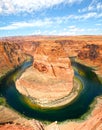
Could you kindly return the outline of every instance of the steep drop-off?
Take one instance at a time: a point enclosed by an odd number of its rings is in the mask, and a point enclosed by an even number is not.
[[[22,37],[6,38],[1,40],[0,45],[0,77],[4,76],[6,73],[23,63],[27,58],[27,55],[32,55],[34,58],[34,62],[32,67],[27,70],[27,71],[28,72],[21,76],[17,83],[19,87],[24,86],[31,95],[32,97],[33,95],[33,91],[32,91],[34,88],[34,95],[37,91],[36,97],[40,99],[46,95],[45,99],[50,100],[58,98],[67,94],[68,94],[68,89],[70,93],[73,86],[73,71],[68,57],[72,57],[74,56],[78,62],[80,62],[89,66],[95,67],[95,71],[101,78],[102,76],[102,36],[87,36],[65,37],[36,37],[32,36],[30,37]],[[66,129],[74,130],[72,129],[78,130],[82,130],[80,129],[87,130],[85,129],[92,130],[101,130],[102,128],[102,98],[99,98],[94,110],[93,111],[89,117],[84,121],[80,123],[72,121],[68,123],[63,124],[59,126],[61,130],[68,130]],[[45,128],[48,128],[48,130],[53,129],[56,123]],[[25,95],[24,90],[24,88],[23,91],[18,90]],[[60,87],[56,86],[60,81]],[[45,95],[39,95],[40,92]],[[57,125],[55,129],[59,129]],[[31,89],[31,91],[28,90]],[[48,95],[46,94],[49,93]]]
[[[32,97],[38,99],[43,102],[47,102],[53,100],[61,98],[69,94],[71,91],[73,87],[73,80],[74,72],[73,70],[69,59],[61,44],[59,43],[43,42],[45,43],[41,43],[38,47],[37,45],[34,55],[34,60],[33,67],[32,67],[21,76],[20,79],[17,80],[16,85],[18,90],[22,93],[28,96],[28,94]]]
[[[3,41],[5,42],[0,42],[0,77],[4,76],[6,74],[11,71],[11,70],[15,68],[21,64],[26,60],[27,56],[23,53],[22,54],[22,49],[20,44],[18,43],[14,43],[7,41]]]

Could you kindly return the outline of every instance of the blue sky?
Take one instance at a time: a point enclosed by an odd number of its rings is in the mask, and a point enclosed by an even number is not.
[[[102,35],[102,0],[0,0],[0,37],[10,36],[27,35]]]

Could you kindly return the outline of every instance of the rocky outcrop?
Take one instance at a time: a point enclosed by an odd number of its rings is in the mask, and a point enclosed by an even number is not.
[[[58,78],[67,80],[70,79],[70,76],[73,80],[73,73],[71,64],[69,59],[62,45],[58,43],[46,42],[48,43],[42,43],[37,47],[35,52],[34,55],[34,65],[33,63],[34,68],[38,70],[39,72],[48,74],[48,75]]]
[[[95,68],[95,71],[100,77],[102,73],[102,63],[101,65],[102,59],[102,36],[72,36],[74,37],[69,37],[61,39],[55,41],[56,43],[60,43],[63,44],[63,47],[69,57],[76,57],[77,62],[81,62],[81,63],[91,67]]]
[[[1,67],[0,72],[0,77],[4,76],[6,73],[15,68],[25,61],[26,59],[26,55],[22,53],[22,49],[20,45],[18,44],[20,43],[14,43],[6,41],[4,42],[0,42],[0,69]]]
[[[0,43],[0,77],[6,74],[6,73],[14,68],[20,64],[27,58],[24,54],[31,55],[34,57],[34,61],[33,66],[26,70],[17,82],[16,82],[18,90],[22,93],[28,96],[29,95],[33,96],[38,99],[42,102],[48,102],[62,97],[69,93],[72,89],[73,85],[73,72],[70,61],[68,57],[73,57],[74,55],[77,59],[77,61],[87,65],[95,67],[97,74],[100,74],[101,78],[102,76],[102,36],[81,36],[59,37],[49,37],[39,36],[37,37],[32,36],[28,37],[18,37],[2,39]],[[66,123],[60,124],[60,125],[55,122],[45,128],[47,129],[70,130],[101,130],[102,128],[102,99],[100,98],[99,98],[95,107],[90,116],[85,120],[81,122],[70,121]],[[13,117],[9,113],[5,113],[9,110],[7,110],[1,114],[1,110],[0,113],[1,117],[0,119],[4,119],[2,123],[7,123],[9,119],[10,123],[12,123],[10,116]],[[10,130],[19,127],[22,129],[26,130],[26,128],[19,126],[12,126],[12,124],[10,125],[0,126],[0,129],[2,130],[6,129],[10,127]],[[40,126],[38,125],[39,123],[35,121],[31,122],[33,129],[37,130],[41,130],[42,125]],[[12,119],[14,123],[19,123],[24,120],[22,119],[21,119],[16,122],[15,122],[15,118],[12,118]],[[29,125],[27,126],[31,126],[28,120],[24,123]],[[5,114],[6,116],[7,121],[3,118]],[[28,130],[31,128],[27,128]],[[35,125],[33,125],[34,122]]]
[[[97,100],[97,104],[96,104],[94,109],[91,114],[91,116],[90,114],[86,120],[83,120],[79,122],[75,121],[77,122],[73,121],[70,121],[66,123],[60,124],[59,126],[60,130],[102,130],[102,97],[99,97]]]
[[[40,122],[34,119],[27,119],[23,117],[14,111],[9,108],[8,108],[4,106],[0,105],[0,130],[14,130],[12,129],[19,130],[44,130],[44,125]]]
[[[85,44],[87,45],[83,46],[82,50],[79,51],[77,55],[77,58],[78,62],[82,62],[81,63],[86,65],[89,66],[93,67],[94,68],[96,73],[101,76],[102,72],[102,63],[101,65],[102,59],[102,45],[98,44],[93,44],[89,43],[91,44]]]
[[[45,130],[60,130],[58,125],[57,122],[58,121],[54,122],[49,125],[45,127]]]
[[[0,126],[0,130],[35,130],[32,128],[19,125],[11,124],[6,124],[2,126]]]
[[[22,93],[28,96],[29,95],[43,102],[47,102],[64,97],[70,93],[73,87],[73,79],[74,73],[69,59],[61,44],[57,43],[47,42],[48,43],[44,42],[43,44],[42,42],[39,46],[38,45],[34,54],[34,58],[33,69],[32,67],[29,69],[17,80],[16,85],[17,89]]]

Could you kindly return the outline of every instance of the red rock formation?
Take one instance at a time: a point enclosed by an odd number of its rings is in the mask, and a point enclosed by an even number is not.
[[[73,76],[71,64],[69,59],[62,45],[58,43],[46,42],[48,43],[42,43],[37,47],[35,52],[34,55],[34,68],[35,68],[41,72],[44,73],[48,74],[55,77],[63,79],[67,79],[68,81],[68,77],[71,76],[72,76],[72,80],[73,78]]]
[[[32,128],[19,125],[9,124],[5,124],[7,125],[0,126],[0,130],[35,130]]]
[[[20,64],[24,62],[25,59],[26,61],[26,57],[22,52],[21,45],[20,47],[19,43],[14,43],[6,41],[4,42],[0,42],[0,69],[1,67],[0,72],[0,76],[3,76],[4,75],[9,71],[20,65]]]
[[[72,88],[73,76],[73,71],[68,56],[76,56],[78,61],[82,63],[87,65],[96,67],[97,65],[97,71],[96,71],[102,78],[102,36],[83,36],[57,37],[53,37],[37,36],[39,37],[33,36],[29,36],[31,37],[16,37],[8,38],[1,40],[0,45],[0,76],[4,75],[13,68],[18,65],[22,63],[26,58],[24,54],[25,53],[33,56],[34,60],[33,67],[32,67],[28,69],[26,74],[22,75],[18,83],[20,87],[23,86],[28,90],[30,94],[35,95],[35,97],[40,99],[44,98],[50,100],[54,99],[59,98],[68,94],[68,90],[70,92]],[[88,119],[80,123],[76,122],[71,122],[64,124],[59,125],[60,130],[74,130],[72,129],[79,130],[101,130],[102,128],[102,102],[98,103]],[[8,128],[5,126],[1,126],[0,129],[2,130]],[[51,125],[50,129],[56,128],[58,126],[54,125],[55,126]],[[38,128],[36,125],[36,129]],[[99,100],[102,101],[102,99]]]
[[[60,125],[59,126],[60,130],[102,130],[102,98],[101,97],[97,99],[97,103],[94,109],[87,119],[79,122],[71,121],[67,122],[69,123],[64,123]]]
[[[73,79],[74,73],[69,59],[61,44],[60,43],[48,42],[43,42],[36,47],[36,50],[34,54],[34,65],[33,63],[34,68],[28,69],[27,74],[26,71],[16,83],[17,89],[22,93],[26,95],[28,95],[28,93],[33,97],[39,99],[37,100],[42,100],[42,102],[46,102],[64,97],[70,93],[73,87]]]

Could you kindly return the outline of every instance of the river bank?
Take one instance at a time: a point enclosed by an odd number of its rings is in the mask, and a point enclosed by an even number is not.
[[[74,121],[70,121],[59,124],[59,129],[62,130],[69,130],[67,129],[72,130],[83,130],[81,129],[86,130],[102,130],[102,96],[99,97],[95,99],[97,100],[93,101],[96,102],[94,106],[94,108],[92,112],[91,111],[90,116],[89,114],[85,120],[84,120],[76,121],[78,120]]]
[[[24,112],[26,116],[33,117],[34,115],[34,118],[45,118],[45,119],[54,121],[55,120],[66,120],[68,118],[70,119],[77,118],[83,114],[87,111],[88,111],[88,105],[84,105],[87,104],[91,105],[90,104],[93,100],[93,98],[97,96],[102,93],[100,92],[102,91],[101,87],[98,87],[101,85],[97,77],[93,72],[91,73],[91,70],[86,67],[81,65],[79,64],[74,64],[77,65],[77,69],[81,67],[81,72],[82,70],[83,66],[84,68],[83,73],[85,73],[83,76],[82,73],[79,73],[79,71],[76,71],[75,75],[80,79],[84,86],[78,97],[69,104],[65,105],[61,105],[65,107],[56,107],[56,109],[52,109],[48,107],[45,112],[43,105],[42,107],[36,103],[32,103],[28,98],[20,94],[16,89],[16,87],[14,82],[14,78],[14,76],[16,80],[16,77],[17,75],[17,78],[20,72],[20,74],[22,73],[22,69],[24,69],[26,66],[13,74],[8,78],[6,84],[3,83],[3,86],[5,86],[3,91],[3,95],[6,96],[7,96],[7,102],[20,112]],[[90,79],[89,80],[89,76],[86,75],[90,73],[91,75],[92,74]],[[67,115],[63,115],[63,110],[65,114],[66,113],[70,113]],[[95,78],[94,82],[91,82],[93,78],[94,80]],[[14,99],[17,102],[16,104],[14,101]],[[40,114],[38,117],[38,113],[40,112]],[[20,104],[22,107],[22,108],[20,108]],[[9,85],[9,89],[7,89],[8,87]],[[16,75],[15,77],[15,73],[16,73]],[[13,97],[13,99],[10,98]],[[58,109],[58,111],[55,110]],[[36,114],[37,116],[37,117],[35,116]],[[81,111],[76,111],[79,110]],[[94,88],[93,86],[94,84]],[[5,94],[6,91],[6,95]],[[91,98],[90,96],[91,94]],[[17,104],[18,102],[18,106]],[[35,111],[35,115],[34,113]],[[66,100],[66,97],[65,98]],[[63,100],[62,101],[63,103]],[[23,107],[23,110],[22,109]],[[41,114],[41,117],[40,116]]]
[[[97,96],[99,92],[98,92],[99,90],[101,95],[101,91],[98,89],[102,86],[99,87],[98,85],[102,85],[100,83],[100,81],[97,85],[97,81],[99,80],[94,80],[93,84],[92,81],[91,83],[92,78],[98,79],[97,78],[93,76],[97,76],[93,73],[92,72],[92,77],[89,81],[89,78],[87,78],[87,72],[85,67],[83,70],[84,73],[85,70],[85,75],[83,72],[79,73],[79,71],[76,71],[76,75],[77,75],[82,78],[81,81],[84,81],[84,85],[87,87],[85,88],[84,86],[83,92],[85,91],[87,93],[85,94],[86,93],[82,93],[81,91],[81,97],[76,99],[76,101],[71,103],[70,105],[66,106],[63,108],[58,108],[57,111],[53,109],[48,109],[47,111],[43,109],[43,107],[41,108],[37,107],[39,108],[34,108],[34,107],[33,103],[31,103],[27,102],[24,97],[19,94],[15,88],[16,87],[11,85],[13,84],[7,84],[5,84],[6,89],[5,87],[6,95],[4,96],[8,95],[7,98],[8,96],[7,102],[16,107],[15,108],[19,106],[18,102],[19,103],[21,104],[19,105],[25,105],[21,107],[23,107],[23,110],[25,115],[27,110],[27,115],[25,116],[29,116],[29,111],[31,115],[30,116],[32,117],[36,115],[36,116],[38,116],[36,113],[37,111],[37,114],[40,112],[40,116],[36,118],[44,118],[44,120],[48,120],[46,119],[53,121],[57,120],[61,121],[64,120],[64,121],[68,119],[72,119],[72,117],[70,117],[73,113],[73,119],[79,115],[76,114],[81,114],[77,112],[80,112],[81,110],[85,108],[84,104],[88,102],[88,103],[90,104],[93,100],[94,96]],[[72,125],[68,125],[68,127],[65,123],[64,126],[62,124],[61,126],[59,124],[59,128],[60,126],[61,130],[65,130],[65,128],[67,128]],[[13,75],[10,76],[13,77],[14,82],[15,80],[17,75],[16,74],[15,79]],[[92,99],[90,99],[90,95],[92,95]],[[95,95],[93,95],[93,91],[94,90],[95,94],[94,92]],[[69,123],[73,124],[73,120],[72,122]],[[75,122],[74,121],[76,127],[76,120]],[[79,66],[76,66],[80,68],[80,64]],[[14,103],[14,99],[15,101],[17,103]],[[16,108],[19,110],[20,110],[20,108]],[[9,90],[8,88],[7,90],[8,86],[9,85]],[[78,100],[81,99],[82,99],[82,101]],[[35,110],[35,109],[39,109],[40,110]],[[94,85],[94,89],[93,89],[93,85]],[[86,101],[85,103],[85,99],[86,97]],[[80,111],[76,111],[78,110],[76,109],[80,110]],[[64,115],[63,113],[64,111],[65,113]],[[26,71],[24,72],[23,70],[24,74]],[[11,99],[12,96],[13,99]],[[84,110],[87,111],[87,109]],[[11,77],[10,80],[12,79]],[[6,82],[9,83],[11,82]],[[85,95],[87,94],[88,94],[89,95]],[[31,104],[31,105],[30,107],[30,103]],[[81,103],[81,108],[80,106]],[[101,107],[100,110],[101,112]],[[65,114],[67,114],[68,112],[68,115]],[[100,117],[100,119],[99,122],[101,119]],[[10,96],[10,100],[9,99]],[[87,101],[91,101],[89,102]],[[36,117],[34,117],[35,119]],[[63,126],[64,127],[62,128],[62,127]],[[82,107],[83,105],[83,108]],[[83,111],[82,112],[83,114]],[[32,112],[34,113],[31,113]],[[86,123],[86,120],[85,121]]]
[[[16,81],[16,87],[18,91],[22,94],[26,95],[31,100],[32,103],[36,103],[42,107],[58,107],[58,106],[63,106],[63,105],[67,104],[76,98],[81,90],[82,88],[82,85],[81,82],[77,78],[74,78],[73,84],[74,84],[72,90],[68,92],[64,92],[64,96],[57,96],[57,94],[60,95],[61,92],[61,95],[62,95],[62,91],[64,89],[61,85],[63,85],[64,84],[64,81],[60,80],[57,79],[56,81],[55,79],[52,79],[49,77],[49,79],[46,79],[46,82],[44,82],[44,79],[41,79],[41,81],[39,81],[39,79],[36,78],[37,76],[36,75],[39,75],[37,74],[38,72],[34,71],[33,67],[28,68],[21,76],[19,79],[17,79],[17,81]],[[61,89],[60,90],[57,90],[58,92],[56,93],[55,89],[56,90],[55,87],[52,87],[53,84],[57,85],[59,87],[61,86],[62,87],[62,90]],[[45,89],[45,87],[44,86],[42,86],[39,88],[38,86],[42,85],[41,81],[44,82],[44,84],[46,84],[48,88]],[[50,99],[48,100],[47,95],[50,95]],[[35,85],[36,82],[37,86],[33,86],[33,83]],[[51,86],[49,86],[49,84],[51,84]],[[44,77],[45,79],[46,77]],[[42,89],[41,87],[43,87]],[[46,90],[46,92],[44,92]],[[60,86],[59,83],[60,83]],[[38,85],[38,84],[40,84]],[[52,88],[50,89],[50,88]],[[68,91],[68,89],[67,90]],[[69,93],[67,94],[67,93]],[[52,98],[51,97],[52,96]],[[45,76],[46,76],[46,75]],[[47,77],[48,78],[48,77]],[[52,81],[53,80],[53,81]],[[48,84],[48,85],[47,84]],[[70,86],[69,86],[70,87]],[[47,91],[48,90],[48,91]]]
[[[32,119],[28,119],[22,116],[18,113],[12,109],[9,108],[2,105],[0,105],[0,126],[7,124],[10,125],[10,124],[16,127],[17,126],[24,127],[25,129],[29,128],[30,129],[31,128],[33,130],[34,129],[39,130],[43,130],[43,129],[39,129],[37,124],[39,124],[39,127],[43,126],[42,127],[44,128],[45,126],[40,122],[36,120]]]

